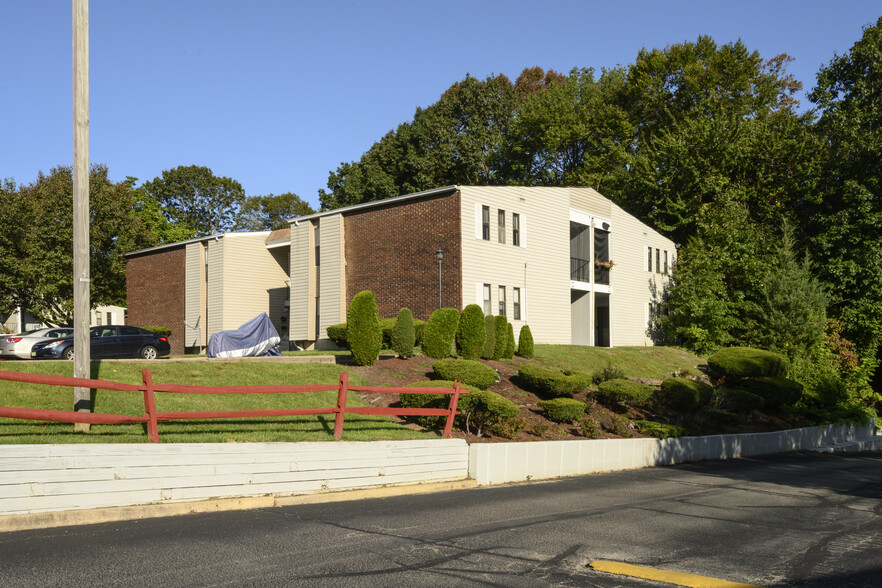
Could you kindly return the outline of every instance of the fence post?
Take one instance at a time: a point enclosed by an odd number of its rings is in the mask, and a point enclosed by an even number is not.
[[[343,372],[340,376],[335,421],[334,435],[337,439],[341,439],[343,430],[348,389],[348,372]]]
[[[144,394],[145,411],[148,418],[147,427],[147,431],[149,438],[152,443],[159,443],[157,415],[156,414],[155,401],[151,371],[145,368],[142,372],[142,379],[145,387]]]
[[[454,391],[451,397],[448,409],[449,411],[442,436],[449,439],[452,435],[452,428],[454,421],[460,393],[460,385],[459,381],[454,381]]]

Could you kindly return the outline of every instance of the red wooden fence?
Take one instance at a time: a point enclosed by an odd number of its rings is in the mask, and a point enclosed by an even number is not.
[[[148,437],[154,444],[159,442],[158,423],[174,420],[198,420],[202,419],[335,414],[334,436],[341,440],[345,414],[416,416],[447,416],[443,436],[450,437],[460,394],[469,392],[462,390],[458,381],[453,388],[405,388],[354,386],[348,385],[348,372],[342,372],[338,385],[300,385],[234,386],[218,387],[154,383],[149,369],[143,369],[142,373],[143,385],[134,385],[102,380],[0,371],[0,380],[115,391],[142,391],[144,396],[145,413],[141,416],[9,407],[0,406],[0,417],[73,423],[108,424],[146,423]],[[261,394],[318,392],[338,390],[337,406],[325,408],[222,411],[170,412],[156,412],[155,393],[198,394]],[[447,408],[347,407],[347,395],[349,390],[360,392],[381,393],[450,394],[450,401]]]

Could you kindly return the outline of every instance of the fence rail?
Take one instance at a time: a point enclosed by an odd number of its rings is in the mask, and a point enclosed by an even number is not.
[[[354,386],[348,384],[348,372],[343,372],[337,385],[292,385],[234,386],[218,387],[154,383],[150,369],[143,369],[142,374],[143,384],[135,385],[103,380],[4,371],[0,371],[0,380],[69,387],[85,387],[98,390],[143,392],[145,413],[140,416],[0,406],[0,417],[28,420],[98,424],[145,424],[150,442],[159,443],[158,423],[176,420],[192,420],[230,418],[294,416],[329,414],[335,415],[334,437],[341,439],[346,414],[401,416],[447,416],[442,436],[450,438],[460,395],[469,392],[462,390],[459,382],[455,382],[453,388],[430,387],[417,388]],[[336,406],[319,408],[222,411],[156,412],[155,393],[189,394],[283,394],[319,392],[337,390],[338,394]],[[439,394],[450,395],[448,408],[347,407],[347,397],[350,390],[357,392],[380,393]]]

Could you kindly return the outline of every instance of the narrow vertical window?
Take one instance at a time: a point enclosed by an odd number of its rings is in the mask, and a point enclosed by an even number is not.
[[[506,239],[505,238],[506,221],[505,216],[505,211],[500,209],[498,212],[498,242],[504,244]]]
[[[320,266],[320,230],[318,225],[316,225],[314,231],[315,256],[315,266]]]
[[[520,292],[520,288],[514,286],[513,291],[513,320],[520,320],[521,318]]]
[[[655,250],[655,269],[656,273],[660,273],[661,269],[660,268],[660,251],[657,247]]]
[[[520,215],[516,213],[512,213],[512,242],[514,246],[520,246]]]
[[[490,241],[490,210],[489,206],[482,206],[482,239]]]
[[[491,284],[483,284],[483,311],[485,315],[492,315],[491,294]]]
[[[666,249],[664,252],[664,271],[663,273],[667,274],[669,273],[668,252]]]
[[[652,249],[651,247],[647,247],[647,271],[651,272],[653,268]]]
[[[499,316],[506,316],[506,309],[505,307],[506,303],[506,299],[505,286],[499,286]]]

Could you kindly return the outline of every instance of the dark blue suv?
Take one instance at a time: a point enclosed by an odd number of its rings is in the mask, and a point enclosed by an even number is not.
[[[129,358],[153,359],[171,353],[168,338],[139,327],[109,325],[92,327],[90,331],[90,359]],[[31,359],[59,359],[72,360],[74,357],[73,336],[35,344],[31,350]]]

